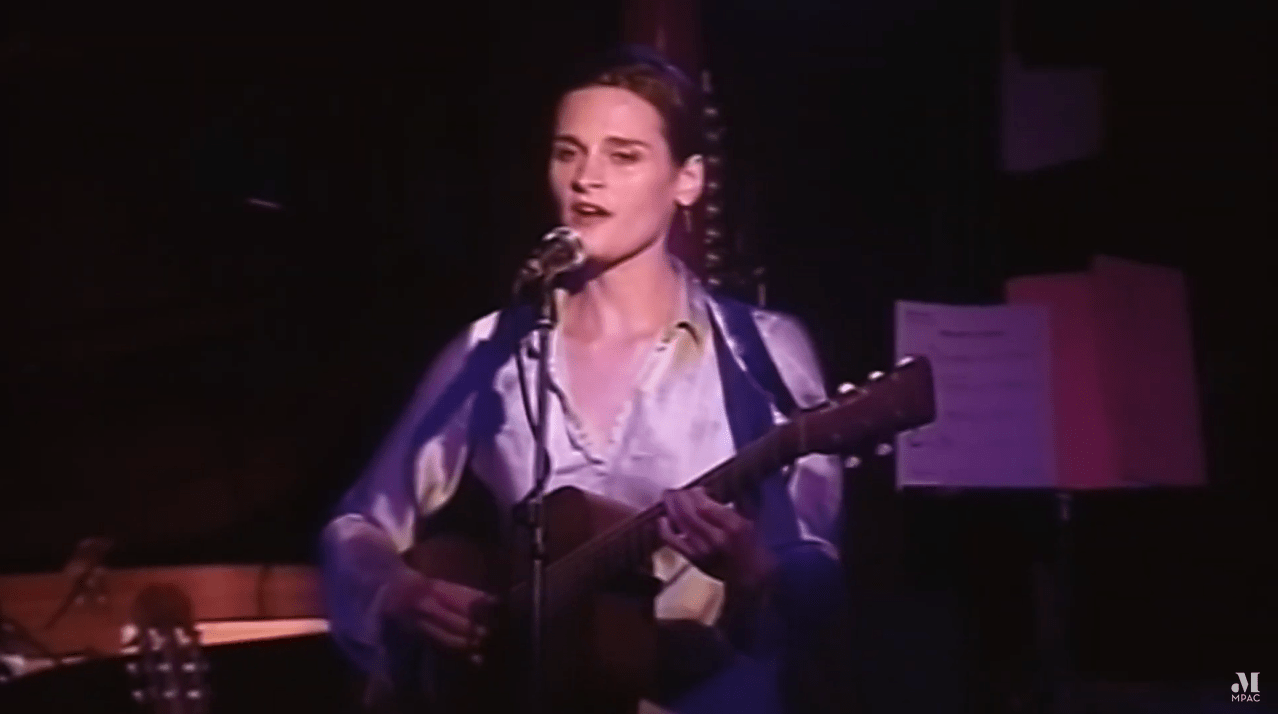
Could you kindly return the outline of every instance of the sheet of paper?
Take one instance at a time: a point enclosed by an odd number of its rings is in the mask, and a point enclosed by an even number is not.
[[[896,356],[925,355],[932,363],[937,403],[937,418],[932,424],[897,437],[897,488],[916,486],[1012,488],[1052,488],[1056,484],[1047,310],[1037,306],[958,306],[899,301],[896,305]]]

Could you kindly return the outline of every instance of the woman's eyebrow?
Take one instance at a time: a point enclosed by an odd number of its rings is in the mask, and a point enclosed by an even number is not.
[[[610,136],[605,139],[605,143],[612,147],[628,147],[651,148],[648,143],[638,139],[629,138],[617,136]],[[567,143],[584,150],[587,148],[581,140],[572,135],[566,134],[561,134],[554,137],[554,142],[558,142]]]

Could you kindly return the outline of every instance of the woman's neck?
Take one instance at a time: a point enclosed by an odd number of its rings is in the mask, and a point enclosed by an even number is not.
[[[663,244],[657,243],[650,248],[606,270],[585,283],[580,290],[570,294],[564,303],[563,318],[565,332],[576,340],[591,342],[602,339],[624,339],[649,336],[663,329],[671,318],[675,301],[682,292],[679,285],[679,277]]]

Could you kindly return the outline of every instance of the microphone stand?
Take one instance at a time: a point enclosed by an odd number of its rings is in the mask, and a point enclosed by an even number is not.
[[[534,485],[526,500],[526,524],[530,531],[531,576],[530,580],[531,612],[531,713],[541,714],[545,713],[544,670],[546,527],[544,509],[544,493],[549,474],[550,461],[547,446],[547,420],[549,398],[551,333],[558,320],[553,291],[554,280],[542,280],[538,286],[539,302],[536,326],[538,357],[536,394],[537,416],[535,424]]]
[[[532,714],[548,714],[545,682],[546,578],[546,526],[544,508],[545,488],[549,477],[550,461],[547,445],[551,347],[551,332],[559,320],[554,299],[554,287],[558,276],[581,265],[584,261],[580,237],[568,228],[562,226],[551,231],[544,239],[537,256],[527,263],[516,279],[514,290],[516,298],[530,285],[535,285],[538,311],[536,324],[538,359],[536,392],[537,414],[534,418],[529,407],[521,358],[517,356],[516,363],[520,368],[520,382],[526,414],[534,430],[535,442],[533,488],[523,500],[525,525],[530,531],[530,668],[531,680],[529,691]]]

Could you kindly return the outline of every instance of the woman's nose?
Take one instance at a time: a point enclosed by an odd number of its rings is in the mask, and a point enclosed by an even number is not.
[[[597,188],[602,186],[604,182],[604,176],[602,162],[596,155],[588,154],[582,158],[573,179],[574,190],[581,191],[591,188]]]

